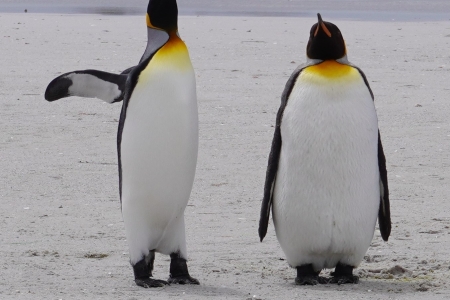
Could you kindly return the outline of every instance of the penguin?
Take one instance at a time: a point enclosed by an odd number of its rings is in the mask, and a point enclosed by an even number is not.
[[[138,64],[118,74],[114,74],[96,70],[85,70],[66,73],[52,80],[46,89],[45,98],[49,101],[71,96],[98,98],[110,103],[123,101],[120,117],[117,138],[120,200],[131,264],[134,272],[135,283],[143,288],[159,287],[169,284],[199,284],[198,280],[190,276],[187,265],[187,256],[184,215],[194,181],[198,149],[198,117],[195,75],[186,46],[179,36],[177,26],[178,11],[176,0],[149,0],[146,17],[148,40],[146,48]],[[170,256],[170,274],[168,281],[155,279],[152,274],[156,252]]]
[[[259,235],[261,243],[266,235],[271,208],[277,238],[290,266],[297,269],[296,285],[315,285],[319,283],[358,283],[358,277],[353,275],[353,270],[360,264],[373,238],[377,217],[382,238],[387,241],[391,231],[389,196],[386,162],[379,131],[373,93],[363,71],[348,61],[345,43],[341,33],[336,25],[323,21],[319,13],[317,22],[312,26],[306,52],[308,61],[295,70],[287,82],[281,98],[281,104],[276,117],[275,131],[268,160],[259,225]],[[321,269],[332,269],[331,278],[319,277]]]

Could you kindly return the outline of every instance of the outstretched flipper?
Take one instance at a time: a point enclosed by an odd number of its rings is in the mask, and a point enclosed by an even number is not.
[[[134,68],[132,67],[119,74],[115,74],[96,70],[83,70],[66,73],[57,77],[50,82],[45,92],[45,99],[48,101],[54,101],[65,97],[74,96],[93,98],[98,98],[106,102],[111,103],[118,102],[123,100],[128,73]]]
[[[128,68],[120,73],[122,74],[120,75],[127,75],[137,66],[131,66],[133,67]]]

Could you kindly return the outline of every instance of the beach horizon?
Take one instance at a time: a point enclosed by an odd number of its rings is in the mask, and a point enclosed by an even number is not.
[[[450,2],[441,0],[421,1],[409,2],[405,0],[392,2],[387,0],[379,1],[338,1],[323,0],[315,1],[289,1],[249,0],[245,1],[233,0],[223,2],[203,0],[178,0],[179,15],[193,16],[243,16],[266,17],[313,17],[319,12],[332,18],[363,21],[439,21],[450,20]],[[34,13],[79,14],[122,15],[136,15],[145,14],[147,1],[143,0],[135,0],[124,2],[119,0],[107,1],[94,1],[82,0],[75,3],[71,1],[42,0],[38,2],[29,0],[14,1],[8,0],[0,0],[0,13],[19,13],[23,12]]]

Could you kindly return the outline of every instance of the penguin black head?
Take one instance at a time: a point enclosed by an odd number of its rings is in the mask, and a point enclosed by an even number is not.
[[[320,14],[318,12],[318,23],[313,25],[310,31],[310,36],[307,47],[307,56],[312,59],[329,60],[334,60],[342,58],[346,55],[346,49],[344,40],[340,31],[338,27],[332,23],[323,21]]]
[[[150,0],[148,5],[147,12],[147,27],[152,28],[161,29],[169,32],[177,29],[177,21],[178,13],[177,4],[176,0]]]

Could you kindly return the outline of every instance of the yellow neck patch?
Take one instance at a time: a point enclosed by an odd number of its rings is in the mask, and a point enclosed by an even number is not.
[[[180,52],[187,52],[187,48],[183,41],[179,38],[176,32],[172,32],[168,35],[170,35],[169,39],[163,47],[158,51],[156,55],[163,55],[172,54]]]
[[[151,76],[154,72],[158,72],[162,70],[168,71],[173,70],[181,71],[192,70],[192,66],[187,48],[183,41],[179,38],[175,31],[174,33],[170,33],[170,37],[166,44],[156,52],[145,69],[142,71],[140,76],[144,78],[147,76]]]
[[[359,74],[358,70],[348,65],[340,63],[334,60],[327,60],[321,63],[307,67],[300,74],[301,78],[307,81],[314,82],[318,82],[322,83],[324,81],[333,82],[352,81],[357,79],[361,77]]]
[[[314,74],[315,75],[327,77],[341,77],[350,75],[354,71],[358,72],[353,67],[343,64],[339,63],[334,60],[328,60],[321,63],[306,68],[303,72],[309,72]]]
[[[175,65],[179,68],[184,68],[192,65],[189,58],[188,50],[186,46],[183,41],[179,38],[176,32],[172,32],[169,39],[165,45],[160,49],[157,52],[151,61],[159,62],[157,61],[164,61],[165,64]]]

